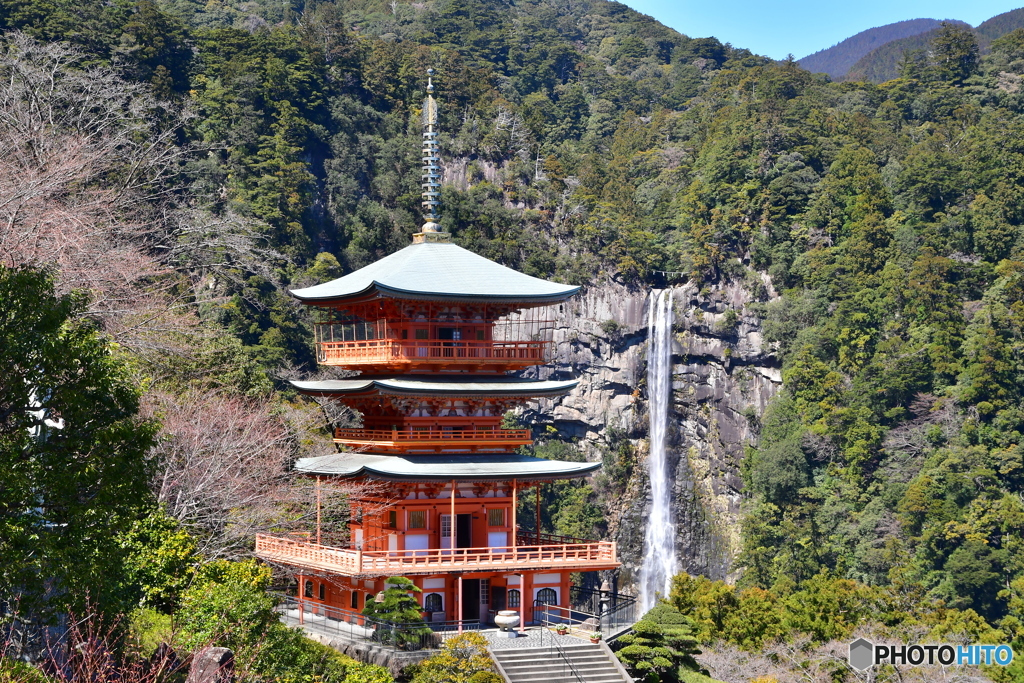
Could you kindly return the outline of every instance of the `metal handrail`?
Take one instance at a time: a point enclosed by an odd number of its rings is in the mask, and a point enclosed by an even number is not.
[[[598,617],[601,628],[608,638],[627,629],[637,621],[639,605],[636,597],[608,591],[595,590],[576,587],[570,587],[570,603],[574,612]]]
[[[568,666],[573,675],[579,683],[586,683],[585,679],[568,656],[556,637],[552,636],[551,640],[564,663]],[[545,612],[545,617],[542,626],[546,630],[550,628],[551,623],[547,618],[547,612]],[[535,601],[534,619],[536,620],[536,607],[540,601]],[[549,608],[550,605],[543,605]]]
[[[270,594],[278,600],[276,610],[284,615],[291,609],[296,609],[299,613],[296,625],[310,627],[342,635],[347,635],[350,639],[369,642],[392,649],[437,649],[444,640],[462,631],[483,629],[480,621],[450,620],[435,622],[391,622],[367,616],[355,611],[321,604],[315,600],[271,592]]]
[[[629,629],[637,620],[636,614],[638,603],[635,597],[604,591],[590,591],[574,588],[570,592],[570,607],[547,605],[538,600],[534,602],[533,613],[533,621],[550,620],[553,612],[558,614],[560,622],[572,626],[583,624],[589,619],[593,619],[606,639],[611,638]],[[596,593],[605,600],[598,602],[595,610],[593,601],[589,604],[579,602],[580,593]],[[542,618],[538,618],[538,612],[542,613]]]
[[[583,539],[574,537],[562,536],[543,532],[539,534],[535,531],[517,526],[517,545],[523,546],[542,545],[579,544],[585,544],[594,543],[595,541],[588,539]]]

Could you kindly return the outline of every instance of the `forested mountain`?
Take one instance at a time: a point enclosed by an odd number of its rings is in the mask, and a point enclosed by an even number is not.
[[[941,25],[939,20],[927,18],[921,18],[897,22],[862,31],[828,48],[819,51],[798,60],[801,67],[814,73],[823,72],[834,78],[844,76],[856,62],[872,51],[892,41],[919,35],[934,29]]]
[[[926,51],[937,34],[941,22],[928,19],[917,19],[884,26],[860,33],[832,47],[799,60],[802,67],[814,72],[826,72],[836,80],[863,81],[881,83],[897,78],[906,62],[919,58],[918,53]],[[1017,9],[992,17],[973,29],[982,53],[987,53],[989,44],[994,40],[1024,26],[1024,9]],[[945,20],[946,22],[969,27],[966,23],[956,20]]]
[[[723,620],[708,616],[706,638],[728,637],[746,649],[798,631],[820,641],[847,636],[865,619],[897,631],[1024,639],[1024,308],[1024,30],[1003,36],[981,57],[975,34],[950,23],[889,83],[833,83],[792,61],[774,62],[710,38],[689,39],[617,3],[600,0],[449,0],[306,5],[4,0],[0,13],[7,34],[0,65],[1,214],[0,253],[6,266],[50,266],[58,293],[86,287],[91,303],[65,304],[66,315],[92,321],[143,395],[143,414],[165,425],[152,444],[153,496],[185,530],[206,557],[240,557],[250,529],[302,523],[307,500],[279,480],[291,458],[324,442],[316,408],[283,391],[281,377],[314,372],[307,315],[284,294],[284,288],[340,275],[404,246],[419,221],[419,110],[427,67],[436,69],[446,176],[442,224],[459,244],[527,273],[592,286],[610,278],[637,288],[676,282],[742,284],[760,301],[743,314],[759,316],[781,362],[785,390],[764,415],[749,415],[761,434],[746,456],[741,598],[764,630],[727,635]],[[108,558],[91,566],[115,608],[147,600],[165,610],[206,604],[176,583],[153,585],[143,562],[116,575]],[[203,453],[213,453],[249,507],[203,497],[179,473]],[[558,532],[596,525],[603,499],[588,486],[562,489],[549,523]],[[115,553],[138,553],[160,535],[143,525]],[[641,470],[616,461],[619,471],[600,485],[625,487]],[[26,541],[54,530],[20,518]],[[270,443],[249,460],[220,457]],[[214,584],[234,574],[217,568],[201,575]],[[825,625],[805,604],[838,616]],[[45,589],[40,599],[63,600],[70,594]],[[125,532],[137,508],[115,518]],[[250,486],[243,471],[271,473]],[[39,570],[29,553],[21,577]],[[18,464],[21,449],[3,455]]]
[[[846,73],[841,75],[839,80],[856,81],[865,81],[873,83],[882,83],[898,77],[906,63],[922,57],[927,51],[941,28],[937,27],[923,33],[891,41],[873,50],[854,63]],[[956,20],[951,23],[971,30],[968,24]]]
[[[1024,8],[1020,8],[997,15],[978,25],[975,30],[984,51],[990,42],[1019,28],[1024,27]]]

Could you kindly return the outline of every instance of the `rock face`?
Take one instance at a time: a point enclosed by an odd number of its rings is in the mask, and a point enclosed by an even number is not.
[[[232,650],[222,647],[208,647],[195,655],[185,683],[232,683],[234,672],[234,656]]]
[[[669,430],[674,478],[672,494],[679,570],[725,580],[734,578],[734,560],[739,548],[739,518],[742,483],[738,470],[747,444],[756,443],[758,421],[767,403],[782,386],[779,359],[763,344],[759,319],[748,310],[752,295],[742,285],[732,284],[698,290],[691,286],[674,288],[673,404]],[[563,438],[579,439],[591,458],[599,457],[598,444],[609,439],[609,429],[622,430],[636,445],[641,458],[628,485],[611,510],[610,533],[618,543],[624,567],[619,578],[620,586],[633,583],[643,555],[644,524],[650,503],[646,466],[648,421],[646,387],[647,320],[649,293],[611,283],[590,289],[556,309],[554,336],[556,344],[555,362],[533,372],[538,378],[579,378],[580,384],[572,393],[559,399],[543,400],[523,417],[537,425],[554,427]]]

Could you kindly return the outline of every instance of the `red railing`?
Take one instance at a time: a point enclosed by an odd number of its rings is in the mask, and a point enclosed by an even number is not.
[[[344,429],[340,428],[335,430],[335,440],[389,441],[400,442],[477,440],[500,441],[529,441],[531,436],[530,430],[518,429],[427,429],[383,430],[359,429]]]
[[[584,570],[611,569],[619,566],[614,542],[484,548],[437,549],[394,551],[363,551],[334,548],[296,540],[258,534],[256,538],[256,555],[268,561],[345,575],[368,575],[372,576],[418,574],[429,574],[453,570],[472,571],[507,571],[519,569],[565,569]]]
[[[294,539],[256,534],[256,554],[264,559],[289,564],[334,571],[344,574],[359,574],[361,566],[361,552],[331,547]]]
[[[334,435],[335,442],[354,446],[368,446],[378,450],[395,451],[403,451],[427,449],[440,451],[447,448],[470,449],[485,447],[510,449],[532,443],[531,430],[475,429],[455,429],[431,428],[424,429],[384,430],[362,429],[336,429]]]
[[[510,364],[522,365],[543,364],[548,360],[551,343],[544,341],[450,341],[377,339],[373,340],[316,342],[318,362],[326,364],[409,363]]]

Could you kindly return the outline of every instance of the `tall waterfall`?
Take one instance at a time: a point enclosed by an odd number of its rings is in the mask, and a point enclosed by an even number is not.
[[[641,608],[645,612],[654,606],[658,593],[667,598],[673,576],[676,572],[675,529],[671,507],[671,474],[668,468],[666,442],[672,391],[672,291],[664,290],[659,293],[651,291],[648,315],[648,372],[647,376],[650,418],[648,463],[651,497],[650,511],[646,526],[643,563],[640,573]]]

